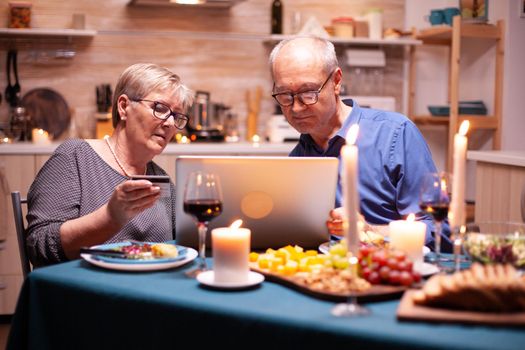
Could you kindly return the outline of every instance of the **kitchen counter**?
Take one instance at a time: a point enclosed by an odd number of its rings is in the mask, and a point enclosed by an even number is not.
[[[468,151],[467,156],[468,159],[478,161],[497,164],[506,165],[510,165],[514,166],[525,167],[525,151]]]
[[[264,155],[287,156],[297,143],[296,142],[282,143],[264,143],[254,144],[246,142],[232,143],[227,143],[198,143],[184,144],[170,143],[166,148],[162,154],[165,155],[257,155]],[[48,145],[37,145],[30,143],[16,143],[12,144],[0,144],[0,155],[5,154],[51,154],[61,143],[52,143]]]

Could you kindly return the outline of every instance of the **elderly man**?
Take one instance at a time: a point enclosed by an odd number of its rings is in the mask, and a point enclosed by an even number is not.
[[[298,37],[280,42],[273,50],[270,56],[271,73],[274,81],[273,96],[282,108],[283,113],[290,124],[301,133],[299,142],[289,156],[340,157],[340,151],[345,142],[346,133],[352,124],[359,123],[359,136],[356,144],[359,150],[359,192],[361,213],[367,222],[374,225],[384,225],[391,221],[404,218],[411,213],[417,214],[417,218],[426,222],[428,227],[426,241],[429,246],[433,240],[431,232],[434,226],[431,217],[421,212],[419,207],[418,198],[423,175],[436,170],[429,148],[416,126],[407,118],[401,114],[365,108],[361,108],[354,99],[341,100],[342,71],[339,67],[333,44],[327,40],[311,37]],[[340,207],[342,199],[341,183],[339,180],[336,195],[336,207]],[[337,208],[329,214],[335,222],[341,218],[341,210]],[[341,231],[334,228],[333,233]]]

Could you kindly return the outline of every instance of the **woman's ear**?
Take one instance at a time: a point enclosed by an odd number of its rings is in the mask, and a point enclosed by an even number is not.
[[[131,100],[129,99],[127,95],[123,94],[118,97],[117,102],[118,111],[120,118],[120,120],[126,120],[127,118],[127,108],[130,104]]]

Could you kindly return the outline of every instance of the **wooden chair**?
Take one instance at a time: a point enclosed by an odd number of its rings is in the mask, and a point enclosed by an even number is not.
[[[18,242],[21,263],[24,280],[31,271],[31,267],[27,252],[26,245],[26,230],[23,215],[22,204],[27,204],[27,199],[21,197],[19,191],[15,191],[10,193],[11,194],[15,223]]]

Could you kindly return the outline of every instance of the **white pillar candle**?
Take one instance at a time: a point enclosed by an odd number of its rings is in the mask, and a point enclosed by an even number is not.
[[[213,229],[211,233],[212,237],[212,248],[214,261],[213,266],[215,283],[242,283],[248,281],[249,267],[249,259],[251,230],[238,227],[242,224],[242,220],[238,220],[229,227],[219,228]]]
[[[414,214],[410,214],[406,220],[397,220],[389,223],[390,246],[395,249],[397,249],[405,252],[409,258],[413,261],[415,266],[420,265],[423,261],[423,252],[422,252],[425,239],[426,229],[426,225],[424,222],[416,221]]]
[[[32,129],[32,142],[35,144],[44,145],[49,144],[51,143],[48,132],[42,129]]]
[[[343,163],[343,200],[345,211],[346,220],[345,235],[348,247],[348,251],[352,253],[354,256],[358,254],[359,246],[358,213],[360,212],[358,194],[358,149],[355,144],[359,129],[359,125],[355,124],[350,127],[346,137],[346,145],[341,148],[341,156]]]
[[[458,133],[454,137],[453,160],[453,165],[452,194],[448,217],[451,228],[460,226],[465,224],[466,220],[465,193],[466,159],[467,146],[468,140],[466,136],[465,136],[469,128],[469,120],[464,120],[461,125]]]

